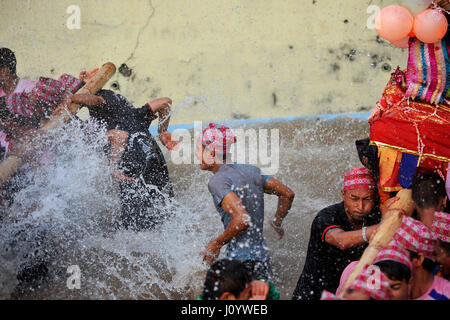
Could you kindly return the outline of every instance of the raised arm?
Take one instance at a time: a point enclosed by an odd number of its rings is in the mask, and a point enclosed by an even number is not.
[[[222,234],[208,244],[204,253],[203,261],[207,262],[208,264],[212,264],[219,254],[222,247],[247,229],[250,224],[250,216],[244,208],[240,199],[234,192],[230,192],[222,199],[221,206],[225,212],[231,216],[231,220],[229,224]]]
[[[151,109],[155,114],[157,113],[159,118],[158,129],[158,133],[160,134],[166,132],[169,124],[170,118],[170,104],[172,104],[172,100],[170,98],[164,97],[152,101],[148,103]]]
[[[159,121],[158,124],[158,131],[161,142],[170,150],[176,150],[177,146],[178,146],[178,142],[172,139],[170,132],[167,131],[170,120],[170,104],[172,104],[172,99],[165,97],[164,98],[160,98],[152,101],[148,103],[150,108],[154,114],[158,114]]]
[[[292,205],[293,199],[294,201],[295,193],[291,189],[279,181],[274,178],[270,178],[264,185],[264,192],[268,194],[274,194],[278,196],[278,204],[274,219],[270,223],[278,235],[278,240],[281,240],[284,234],[284,230],[281,226],[283,220],[286,216]]]

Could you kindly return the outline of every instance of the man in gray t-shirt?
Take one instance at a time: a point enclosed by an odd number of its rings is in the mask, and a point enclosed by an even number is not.
[[[226,257],[242,261],[251,260],[268,261],[268,254],[263,236],[264,208],[264,186],[271,177],[261,175],[261,170],[254,166],[242,164],[223,164],[209,181],[208,188],[212,196],[215,206],[221,217],[225,230],[231,222],[232,217],[223,209],[221,205],[224,198],[228,193],[233,192],[238,196],[250,217],[250,223],[246,230],[229,242],[226,248]]]
[[[278,235],[278,239],[282,238],[284,231],[281,225],[290,208],[295,195],[291,190],[273,177],[262,175],[260,169],[254,166],[242,164],[230,164],[224,163],[229,156],[230,145],[235,142],[235,137],[227,127],[211,124],[202,133],[201,139],[197,143],[196,154],[201,160],[200,168],[214,173],[209,182],[208,187],[213,199],[216,208],[220,214],[224,227],[224,232],[206,246],[203,260],[211,265],[218,257],[222,246],[226,245],[226,257],[238,260],[250,265],[254,278],[262,277],[267,278],[267,269],[269,257],[263,235],[264,209],[264,193],[277,195],[279,199],[277,211],[271,223]]]

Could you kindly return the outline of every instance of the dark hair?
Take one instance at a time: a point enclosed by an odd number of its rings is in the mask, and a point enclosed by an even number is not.
[[[408,283],[411,277],[411,270],[404,264],[397,261],[389,260],[383,260],[385,261],[380,261],[375,263],[374,265],[378,266],[383,273],[391,280],[401,281],[406,280]]]
[[[11,117],[12,114],[6,106],[6,97],[0,97],[0,120],[3,120]]]
[[[377,146],[370,145],[370,138],[364,138],[366,139],[356,140],[355,143],[358,155],[361,162],[366,168],[370,170],[376,181],[380,180],[379,179],[378,149]]]
[[[435,262],[430,259],[425,257],[425,258],[422,264],[422,267],[426,270],[430,272],[433,272],[437,265]],[[408,250],[411,261],[412,260],[416,258],[418,258],[418,253],[414,252],[415,251]]]
[[[446,242],[440,239],[438,239],[437,244],[438,245],[444,250],[447,256],[450,256],[450,242]]]
[[[0,69],[7,67],[10,74],[16,74],[16,64],[17,64],[15,55],[13,51],[7,48],[0,48]]]
[[[228,292],[236,296],[237,297],[246,287],[251,280],[251,275],[240,261],[229,259],[221,259],[212,264],[206,275],[203,292],[203,300],[217,300],[221,297],[223,293]]]
[[[442,199],[446,196],[445,183],[440,175],[433,171],[429,171],[425,172],[416,174],[413,180],[411,188],[412,190],[412,198],[419,208],[424,209],[432,207],[437,207]]]

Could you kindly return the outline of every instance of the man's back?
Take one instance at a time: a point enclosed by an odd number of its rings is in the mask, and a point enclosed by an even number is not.
[[[224,211],[220,205],[224,196],[230,192],[234,192],[240,199],[245,209],[250,216],[251,220],[251,224],[241,235],[230,242],[227,247],[227,256],[243,261],[251,259],[267,260],[268,255],[263,236],[264,208],[264,185],[270,177],[261,175],[261,170],[254,166],[242,164],[225,164],[220,167],[218,171],[210,180],[208,186],[209,190],[213,196],[213,200],[217,210],[221,214],[221,218],[225,228],[227,227],[231,220],[231,216]]]

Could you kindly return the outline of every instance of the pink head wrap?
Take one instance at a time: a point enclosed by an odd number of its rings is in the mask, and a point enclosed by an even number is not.
[[[435,218],[431,227],[431,230],[435,233],[436,237],[442,241],[446,242],[450,242],[450,214],[442,212],[435,212]]]
[[[326,290],[323,290],[320,300],[348,300],[337,296]]]
[[[436,243],[437,238],[436,233],[426,226],[421,222],[413,218],[404,215],[401,225],[393,236],[393,240],[394,240],[401,245],[406,249],[413,251],[417,253],[421,253],[428,258],[432,258]]]
[[[230,152],[231,145],[236,142],[236,138],[232,132],[229,128],[223,125],[219,126],[214,123],[210,123],[208,127],[202,131],[202,143],[204,147],[222,154],[226,154]]]
[[[387,276],[376,266],[370,265],[372,266],[365,266],[361,272],[356,278],[349,286],[348,289],[352,289],[357,291],[361,291],[373,298],[377,300],[390,300],[391,296],[390,285]]]
[[[374,189],[376,185],[375,181],[371,172],[369,169],[362,167],[364,168],[356,168],[346,173],[344,177],[343,191],[359,188]]]
[[[412,264],[410,259],[408,253],[405,248],[404,248],[395,241],[391,241],[388,245],[381,250],[375,257],[373,263],[374,264],[381,261],[395,261],[405,265],[412,271]]]

